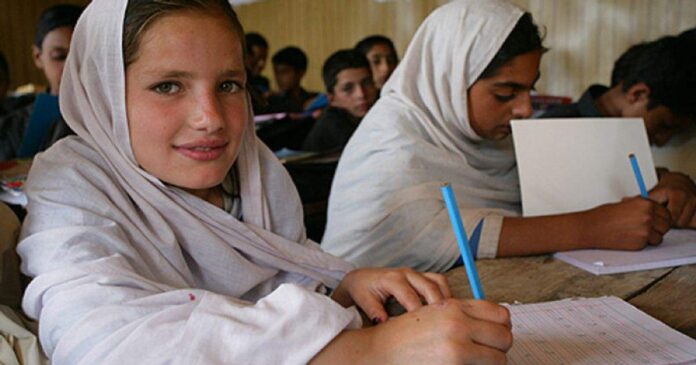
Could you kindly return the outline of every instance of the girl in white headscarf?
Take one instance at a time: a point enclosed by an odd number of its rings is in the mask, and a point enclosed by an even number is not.
[[[300,201],[290,179],[276,158],[256,139],[248,94],[244,91],[243,30],[227,0],[94,0],[77,25],[62,84],[61,107],[66,120],[78,136],[65,139],[35,159],[27,184],[29,206],[18,251],[23,260],[22,271],[33,278],[22,303],[27,314],[39,320],[41,343],[54,364],[145,364],[292,363],[426,362],[424,357],[434,356],[434,362],[503,362],[511,341],[508,312],[491,302],[453,300],[443,276],[410,270],[358,269],[322,251],[305,237]],[[392,295],[411,312],[387,322],[383,304]],[[354,305],[360,307],[374,322],[386,322],[364,330]],[[331,298],[324,294],[334,288]]]
[[[443,182],[450,182],[456,194],[466,230],[478,238],[479,245],[473,248],[479,258],[542,253],[588,247],[635,249],[660,241],[668,226],[669,215],[664,208],[645,199],[636,198],[575,214],[533,218],[519,218],[520,198],[517,173],[510,135],[510,120],[530,117],[531,111],[530,93],[539,76],[539,61],[544,50],[540,35],[529,14],[503,0],[461,0],[452,2],[436,10],[424,21],[411,42],[403,59],[383,89],[380,99],[367,115],[343,152],[334,180],[330,197],[327,229],[321,244],[323,248],[360,266],[407,266],[422,270],[444,271],[455,265],[460,255],[439,188]]]

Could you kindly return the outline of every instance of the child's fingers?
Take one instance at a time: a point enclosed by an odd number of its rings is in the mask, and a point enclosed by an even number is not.
[[[451,298],[452,296],[451,289],[449,285],[447,277],[441,274],[427,272],[422,274],[434,281],[439,287],[442,294],[444,298]]]
[[[488,301],[478,300],[458,300],[457,303],[459,307],[464,313],[473,318],[485,321],[492,322],[503,325],[504,326],[511,327],[511,319],[509,310],[505,307]]]
[[[359,303],[359,306],[366,315],[371,319],[373,323],[378,323],[385,322],[389,317],[385,309],[380,297],[368,291],[366,291],[357,295],[354,299],[355,303]]]
[[[419,296],[424,298],[427,304],[431,304],[439,302],[446,298],[438,282],[425,275],[415,271],[406,273],[406,278],[411,287],[416,291]]]

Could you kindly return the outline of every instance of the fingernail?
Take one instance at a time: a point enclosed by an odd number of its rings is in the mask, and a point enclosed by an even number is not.
[[[374,317],[373,319],[372,317],[372,323],[376,325],[377,324],[379,324],[383,322],[383,320],[382,319],[378,317]]]

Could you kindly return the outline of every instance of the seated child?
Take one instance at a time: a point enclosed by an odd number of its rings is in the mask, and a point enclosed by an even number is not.
[[[306,55],[301,49],[292,46],[284,48],[279,51],[272,57],[273,69],[277,85],[279,90],[269,96],[268,101],[269,104],[267,112],[271,113],[284,112],[301,112],[305,110],[309,102],[318,95],[316,92],[309,92],[302,88],[301,81],[306,72],[308,63]]]
[[[331,55],[324,64],[322,71],[324,83],[328,94],[329,107],[325,109],[309,133],[303,144],[303,150],[314,151],[341,150],[348,141],[362,119],[375,102],[377,95],[367,59],[361,53],[354,50],[349,49],[339,51]]]
[[[347,263],[324,252],[306,237],[298,195],[282,165],[255,136],[243,57],[243,30],[230,4],[224,0],[92,0],[77,26],[61,87],[61,108],[77,135],[63,139],[35,159],[27,184],[29,209],[18,248],[24,273],[33,278],[22,301],[26,314],[40,321],[40,340],[52,364],[243,364],[476,363],[503,364],[512,341],[507,309],[489,302],[452,299],[444,276],[405,269],[355,270]],[[410,312],[388,321],[383,303],[393,295]],[[363,329],[355,304],[379,325]]]
[[[54,99],[58,95],[64,63],[70,48],[70,43],[74,27],[83,9],[74,5],[56,5],[45,10],[41,15],[38,22],[34,45],[32,46],[34,61],[37,67],[42,70],[49,84],[48,91],[53,97],[46,96],[46,99]],[[0,119],[0,161],[12,159],[18,157],[29,157],[35,153],[45,149],[61,138],[72,133],[69,128],[59,116],[51,122],[47,129],[36,135],[27,135],[27,128],[35,110],[35,103],[26,103],[26,105],[7,114]],[[17,156],[27,142],[34,147],[22,151],[23,156]],[[36,141],[25,141],[25,136],[41,139]]]
[[[572,104],[560,105],[547,111],[542,117],[554,118],[565,117],[636,117],[644,119],[649,139],[652,144],[661,146],[668,142],[674,134],[682,131],[688,126],[696,123],[696,95],[693,91],[693,85],[696,85],[696,72],[693,66],[696,44],[693,40],[670,36],[650,42],[636,45],[628,49],[615,63],[612,73],[611,86],[591,85],[577,102]]]
[[[261,74],[261,73],[265,67],[268,56],[268,50],[269,46],[265,38],[259,33],[252,32],[245,35],[246,48],[247,52],[245,61],[249,76],[249,84],[257,90],[260,94],[264,94],[270,91],[270,87],[269,80]]]
[[[446,271],[458,262],[460,255],[440,190],[442,182],[450,182],[456,194],[467,233],[479,235],[478,246],[472,248],[478,257],[497,257],[529,255],[585,248],[603,248],[633,250],[660,243],[671,226],[696,227],[696,195],[684,181],[661,180],[647,199],[637,196],[576,213],[538,217],[521,217],[520,191],[509,120],[528,118],[532,112],[530,93],[540,75],[539,66],[544,49],[539,31],[530,14],[503,0],[470,0],[450,3],[433,12],[416,33],[402,61],[382,91],[381,97],[363,121],[343,151],[332,186],[326,231],[322,241],[323,248],[360,266],[407,266],[423,270]]]
[[[380,91],[398,64],[398,58],[396,50],[392,41],[387,37],[380,35],[373,35],[363,39],[355,45],[355,49],[362,53],[368,60],[370,64],[374,82],[377,89]]]

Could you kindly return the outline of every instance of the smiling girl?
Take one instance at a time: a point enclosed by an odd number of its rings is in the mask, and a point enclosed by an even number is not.
[[[321,251],[315,243],[306,239],[299,197],[289,177],[274,155],[255,137],[244,68],[242,28],[228,2],[221,0],[94,0],[78,23],[61,90],[61,109],[77,136],[65,139],[37,158],[28,179],[29,211],[18,250],[23,260],[23,271],[32,278],[22,305],[28,315],[39,320],[41,343],[54,364],[217,364],[228,363],[289,364],[314,363],[503,363],[512,340],[507,309],[488,302],[453,300],[444,276],[405,269],[354,269],[347,263]],[[388,322],[383,302],[393,296],[410,312]],[[361,308],[377,326],[363,329],[355,307]]]

